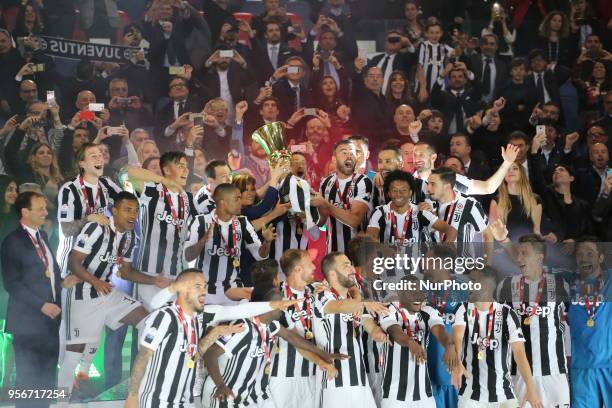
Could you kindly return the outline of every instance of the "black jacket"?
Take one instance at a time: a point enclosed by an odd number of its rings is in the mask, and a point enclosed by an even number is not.
[[[55,301],[49,280],[45,275],[45,267],[39,257],[33,244],[30,239],[26,230],[19,224],[16,230],[10,233],[2,243],[1,251],[2,255],[2,272],[3,284],[9,295],[6,330],[11,333],[22,335],[38,335],[52,337],[57,337],[61,318],[51,319],[42,313],[41,309],[44,303],[54,303],[60,307],[61,301],[61,279],[59,266],[54,259],[52,267],[55,285]],[[49,243],[46,233],[40,229],[40,236],[49,248]]]

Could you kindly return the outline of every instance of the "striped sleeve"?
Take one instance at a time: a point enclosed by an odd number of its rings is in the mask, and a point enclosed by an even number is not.
[[[103,177],[99,180],[107,187],[110,199],[114,202],[117,196],[122,190],[112,179],[105,177]]]
[[[474,180],[463,175],[457,174],[456,177],[456,181],[454,187],[453,187],[455,191],[463,194],[470,195],[478,194],[473,191]]]
[[[355,190],[354,194],[350,201],[352,205],[352,203],[356,201],[362,202],[368,206],[368,208],[371,208],[372,202],[373,183],[366,175],[362,175],[360,179],[356,183],[354,188]]]
[[[439,311],[434,308],[430,306],[425,306],[422,308],[422,312],[426,313],[429,317],[428,321],[428,325],[430,329],[435,326],[438,325],[443,325],[444,323],[442,316]]]
[[[125,254],[123,257],[125,262],[132,262],[133,255],[135,246],[135,242],[136,238],[135,234],[132,232],[130,237],[130,241],[128,249],[123,253]]]
[[[92,250],[93,246],[104,232],[105,227],[101,226],[101,225],[94,222],[90,222],[85,225],[81,231],[78,236],[75,244],[73,250],[86,254],[90,254]]]
[[[386,316],[382,316],[379,320],[379,324],[382,329],[386,331],[388,331],[388,329],[394,325],[399,325],[400,327],[402,326],[402,322],[398,320],[398,314],[395,308],[390,305],[388,308],[390,313]]]
[[[381,229],[381,220],[384,220],[384,211],[382,206],[378,206],[374,211],[371,216],[369,221],[368,228],[372,228]]]
[[[75,220],[75,197],[70,188],[71,183],[67,181],[61,188],[58,195],[58,222],[71,222]]]
[[[459,307],[455,313],[455,319],[453,324],[453,328],[455,326],[466,326],[467,324],[466,319],[465,321],[466,315],[467,305],[466,303],[462,303]]]
[[[481,232],[486,229],[488,220],[487,216],[481,204],[477,200],[474,199],[470,200],[473,204],[470,213],[476,231]]]
[[[265,259],[259,254],[259,250],[262,244],[253,226],[246,218],[247,217],[243,217],[244,227],[242,234],[242,242],[250,252],[255,260],[260,260]]]
[[[187,240],[185,244],[185,248],[188,248],[196,244],[203,235],[204,235],[206,227],[205,225],[204,216],[200,215],[195,218],[192,222],[189,228]]]
[[[176,327],[172,323],[172,319],[168,310],[160,309],[153,312],[146,318],[145,327],[140,337],[140,345],[149,349],[155,351],[165,338],[169,336],[176,335]]]
[[[322,318],[326,317],[325,306],[331,301],[337,300],[334,296],[331,291],[326,290],[314,296],[315,300],[313,306],[315,310],[316,316]]]
[[[227,355],[234,355],[236,354],[245,347],[248,347],[252,339],[253,335],[253,327],[243,320],[237,320],[239,321],[234,321],[230,324],[236,324],[245,323],[245,328],[243,331],[229,335],[222,336],[217,340],[216,344],[222,348]]]
[[[513,309],[506,305],[504,307],[508,309],[508,315],[507,313],[506,323],[508,327],[509,343],[520,342],[525,342],[525,339],[522,330],[519,318],[517,314]]]

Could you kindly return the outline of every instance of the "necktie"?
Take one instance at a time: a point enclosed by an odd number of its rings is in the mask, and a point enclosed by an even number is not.
[[[542,104],[546,103],[545,98],[543,75],[542,73],[538,73],[540,74],[535,74],[537,75],[536,82],[536,88],[538,101]]]
[[[483,94],[485,95],[489,95],[491,91],[491,62],[492,62],[491,58],[486,58],[485,61],[485,66],[483,72],[482,84],[483,86]]]
[[[271,46],[270,49],[271,57],[270,55],[272,65],[276,71],[277,67],[278,69],[278,46],[274,45],[275,46]]]
[[[183,115],[181,114],[185,113],[185,103],[186,102],[182,101],[178,103],[178,116]]]
[[[457,100],[455,116],[456,124],[456,132],[462,132],[464,129],[464,123],[462,103],[463,103],[463,92],[459,91],[456,94],[456,98]]]
[[[292,88],[294,95],[294,112],[300,109],[300,91],[299,86],[294,86]]]
[[[390,57],[387,55],[385,58],[381,67],[381,69],[383,77],[384,79],[386,71]]]

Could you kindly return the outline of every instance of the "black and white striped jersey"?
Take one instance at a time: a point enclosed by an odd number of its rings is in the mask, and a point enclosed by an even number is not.
[[[433,213],[419,211],[415,204],[411,204],[407,212],[401,214],[392,209],[392,204],[386,204],[376,208],[373,212],[369,223],[368,228],[375,228],[379,230],[379,242],[398,247],[406,247],[421,241],[423,230],[435,223],[438,218]]]
[[[338,372],[337,378],[328,380],[325,372],[322,373],[322,389],[333,388],[340,388],[354,386],[364,386],[368,384],[364,361],[363,348],[361,337],[363,315],[342,314],[329,314],[324,312],[325,306],[331,301],[342,299],[328,289],[315,295],[313,306],[314,315],[313,324],[315,340],[317,345],[326,351],[332,353],[341,353],[351,356],[346,360],[334,360],[334,365]]]
[[[195,204],[198,214],[207,214],[217,207],[212,197],[212,193],[210,190],[208,185],[204,185],[197,193],[195,197]]]
[[[477,311],[474,303],[464,303],[456,310],[454,326],[466,326],[463,341],[462,362],[471,378],[464,377],[459,391],[460,395],[475,401],[490,403],[495,402],[501,402],[516,398],[511,383],[510,371],[511,343],[525,341],[518,316],[514,310],[507,305],[492,301],[490,309]],[[482,359],[478,358],[480,353]]]
[[[187,316],[183,318],[177,307],[176,303],[171,303],[152,312],[145,321],[145,327],[140,336],[140,345],[151,350],[153,354],[147,365],[139,390],[139,398],[140,406],[165,408],[186,406],[194,403],[193,392],[196,375],[196,367],[189,364],[191,350],[189,346],[192,342],[192,333],[194,329],[196,342],[203,336],[206,323],[212,320],[215,315],[206,312],[193,317]]]
[[[428,184],[428,180],[420,178],[419,173],[415,171],[413,174],[416,182],[416,187],[412,199],[412,203],[418,204],[427,200],[432,201],[427,190]],[[460,174],[456,174],[456,180],[453,189],[456,194],[463,194],[465,195],[474,194],[473,190],[474,180],[465,176]]]
[[[105,215],[112,205],[116,196],[121,190],[110,178],[104,177],[100,177],[98,182],[95,186],[87,182],[80,176],[66,182],[60,189],[58,196],[58,223],[71,222],[83,219],[92,214],[96,214]],[[74,237],[65,236],[60,228],[60,237],[57,255],[57,259],[62,271],[62,277],[68,273],[68,257],[74,243]]]
[[[84,268],[95,277],[103,281],[110,283],[113,271],[116,266],[118,269],[123,262],[132,262],[132,255],[136,238],[134,231],[119,232],[114,225],[114,220],[111,216],[109,226],[103,226],[94,222],[90,222],[85,225],[76,239],[73,250],[87,255],[83,263]],[[75,300],[79,300],[95,298],[101,296],[90,283],[86,282],[77,283],[71,292]]]
[[[352,204],[358,202],[365,204],[368,208],[368,213],[372,210],[371,203],[373,187],[372,181],[366,175],[360,174],[354,174],[350,177],[339,181],[337,174],[335,173],[328,176],[321,181],[320,188],[320,192],[325,200],[329,202],[335,207],[349,210]],[[359,228],[354,228],[343,223],[334,217],[330,216],[327,221],[327,248],[328,252],[338,251],[344,252],[348,243],[361,229]]]
[[[567,374],[566,352],[570,349],[569,327],[566,320],[568,306],[565,302],[569,300],[569,286],[562,278],[549,274],[544,274],[540,280],[533,281],[522,278],[522,275],[518,276],[507,277],[499,283],[497,298],[500,302],[508,303],[515,311],[520,318],[522,330],[526,341],[525,346],[526,354],[534,376],[540,376],[562,374]],[[512,360],[511,375],[517,375],[517,364]]]
[[[312,324],[313,310],[312,306],[314,290],[314,286],[308,284],[303,291],[292,289],[286,282],[282,282],[279,289],[283,299],[305,299],[298,305],[292,305],[284,312],[279,322],[285,327],[290,327],[300,335],[308,340],[312,340],[306,337],[306,331],[312,333]],[[295,347],[282,338],[278,337],[276,343],[278,347],[274,351],[272,360],[271,377],[308,377],[315,374],[315,366],[307,360],[297,351]]]
[[[451,55],[453,51],[451,47],[445,44],[441,43],[434,44],[429,41],[424,41],[419,45],[418,54],[418,62],[423,68],[428,91],[431,91],[440,74],[444,68],[445,58]]]
[[[434,208],[437,212],[439,219],[444,221],[457,230],[457,237],[456,239],[458,256],[467,257],[475,257],[474,247],[470,243],[483,242],[482,232],[487,228],[488,218],[481,204],[474,198],[461,194],[456,194],[455,198],[450,202],[443,204],[434,203]],[[434,233],[436,241],[441,242],[443,238],[440,232],[436,231]]]
[[[222,293],[231,287],[241,286],[238,276],[240,267],[239,261],[242,253],[247,249],[257,261],[263,259],[259,254],[261,242],[252,225],[245,216],[237,216],[227,222],[218,220],[215,209],[211,213],[204,215],[198,215],[193,221],[189,228],[189,237],[185,249],[194,245],[208,233],[209,237],[203,249],[193,264],[193,266],[203,271],[208,283],[208,293],[213,294]]]
[[[137,268],[146,274],[155,275],[175,276],[187,267],[184,255],[184,251],[189,225],[196,213],[192,195],[188,192],[170,192],[163,184],[153,183],[146,183],[139,198],[140,204],[139,216],[141,229],[140,246]]]
[[[409,349],[395,342],[391,345],[385,344],[384,349],[384,365],[382,387],[382,398],[396,401],[419,401],[429,398],[433,395],[427,364],[417,364]],[[397,302],[393,302],[388,306],[389,314],[380,318],[380,326],[387,332],[391,326],[399,326],[405,334],[412,337],[423,349],[427,350],[431,328],[437,325],[443,325],[443,318],[438,311],[429,306],[424,305],[417,313],[411,313]]]
[[[270,397],[269,388],[269,377],[265,369],[270,362],[269,358],[275,343],[275,338],[282,326],[277,320],[266,324],[256,318],[235,320],[230,324],[243,324],[245,328],[242,332],[224,336],[216,342],[226,352],[219,358],[218,365],[225,385],[233,391],[235,398],[231,407],[256,406],[258,401],[265,400]],[[211,394],[203,396],[205,400],[213,401],[211,407],[223,407],[213,396],[218,388],[205,386],[205,390],[212,389]],[[205,381],[212,382],[212,378],[208,377]]]

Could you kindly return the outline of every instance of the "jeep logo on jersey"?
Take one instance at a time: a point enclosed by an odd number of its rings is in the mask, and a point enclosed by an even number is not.
[[[343,322],[352,322],[354,319],[356,323],[360,323],[360,319],[358,318],[354,318],[352,314],[347,314],[344,313],[340,314],[340,317]]]
[[[410,238],[404,238],[400,240],[396,240],[395,237],[392,237],[392,245],[397,246],[406,247],[416,242],[416,240],[414,237]]]
[[[177,219],[179,220],[174,219],[172,215],[166,210],[161,214],[156,215],[157,220],[170,224],[176,227],[183,227],[185,222],[183,219]]]
[[[298,312],[297,311],[292,313],[291,316],[292,319],[297,322],[298,320],[299,322],[301,317],[307,319],[309,318],[306,311],[304,310],[302,310]]]
[[[264,352],[263,348],[262,348],[258,346],[255,350],[250,353],[250,357],[255,358],[257,358],[265,356],[265,352]]]
[[[540,316],[544,317],[550,315],[552,312],[552,307],[548,306],[526,306],[523,304],[515,311],[520,315],[531,315]]]
[[[240,257],[240,252],[239,248],[236,247],[229,249],[226,247],[220,247],[217,245],[215,245],[211,248],[207,249],[207,253],[211,256],[217,256],[236,257]]]
[[[486,338],[488,337],[483,338],[479,337],[475,332],[472,339],[472,344],[476,345],[480,348],[488,348],[492,350],[495,349],[499,347],[499,342],[498,340],[493,338],[492,339]]]
[[[115,263],[117,259],[118,258],[110,253],[105,253],[107,254],[100,255],[99,258],[101,262]]]

